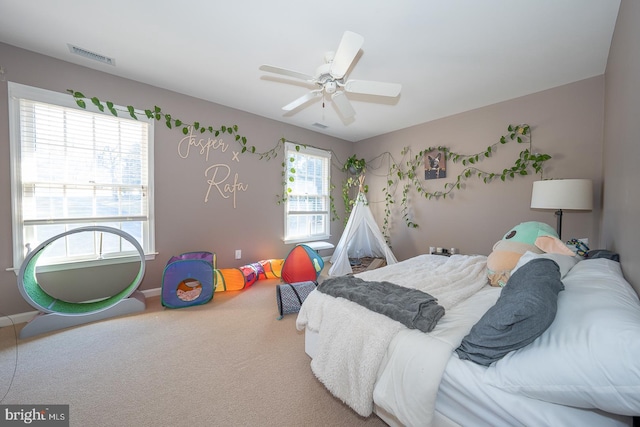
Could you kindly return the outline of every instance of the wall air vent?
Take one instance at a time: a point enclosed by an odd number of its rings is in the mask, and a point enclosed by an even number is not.
[[[68,44],[69,49],[71,53],[96,61],[106,64],[110,65],[115,66],[115,59],[107,57],[103,55],[89,51],[73,45]]]
[[[312,126],[322,129],[324,129],[328,128],[328,126],[320,123],[315,122],[317,123],[313,123]]]

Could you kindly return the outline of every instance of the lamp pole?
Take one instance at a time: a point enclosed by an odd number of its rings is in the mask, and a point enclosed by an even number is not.
[[[556,211],[555,214],[557,217],[557,231],[559,239],[561,240],[562,226],[562,219],[563,213],[562,209],[560,209]]]

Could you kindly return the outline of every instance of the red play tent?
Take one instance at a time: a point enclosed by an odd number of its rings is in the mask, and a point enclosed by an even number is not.
[[[324,266],[324,262],[321,256],[314,250],[308,246],[303,244],[299,244],[292,249],[286,258],[283,265],[281,275],[282,280],[286,283],[293,283],[309,281],[317,281],[318,277]]]

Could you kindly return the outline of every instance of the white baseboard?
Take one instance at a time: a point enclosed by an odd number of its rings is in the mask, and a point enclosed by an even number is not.
[[[145,297],[161,296],[161,288],[156,288],[152,289],[144,290],[140,291],[145,295]]]
[[[39,313],[36,311],[32,311],[30,312],[20,313],[12,315],[4,316],[0,318],[0,327],[4,327],[11,326],[16,324],[28,322],[35,317]]]
[[[36,311],[27,312],[21,313],[5,316],[0,317],[0,327],[4,327],[11,326],[15,324],[24,323],[29,322],[40,312]],[[149,297],[158,296],[161,294],[161,288],[156,288],[152,289],[144,290],[141,291],[145,297]]]

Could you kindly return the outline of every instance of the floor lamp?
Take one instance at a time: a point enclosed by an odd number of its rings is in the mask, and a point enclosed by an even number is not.
[[[542,209],[556,209],[555,215],[557,216],[557,233],[561,240],[563,210],[591,210],[593,202],[592,187],[592,181],[589,179],[556,179],[537,181],[533,183],[533,187],[531,201],[531,208]]]

